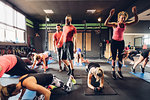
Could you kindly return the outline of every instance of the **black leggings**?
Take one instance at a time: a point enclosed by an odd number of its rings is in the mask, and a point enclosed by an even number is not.
[[[111,46],[112,58],[114,61],[116,60],[117,52],[118,49],[118,55],[119,63],[118,61],[119,67],[120,69],[122,66],[122,59],[123,55],[122,54],[124,49],[125,43],[124,45],[124,40],[120,41],[117,41],[112,39]],[[114,67],[115,66],[115,62],[114,63],[114,66],[111,67]]]
[[[28,68],[27,64],[23,61],[20,57],[16,56],[17,60],[17,62],[15,66],[10,70],[7,72],[5,73],[11,75],[16,75],[20,76],[31,73],[36,73],[38,72],[32,69]]]
[[[131,51],[128,56],[129,59],[133,61],[134,61],[134,58],[132,58],[138,54],[138,52],[136,51]]]

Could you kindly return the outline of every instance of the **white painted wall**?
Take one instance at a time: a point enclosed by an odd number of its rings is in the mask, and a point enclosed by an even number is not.
[[[143,35],[124,35],[125,46],[128,46],[128,43],[131,42],[131,46],[134,46],[134,38],[139,37],[143,37]]]

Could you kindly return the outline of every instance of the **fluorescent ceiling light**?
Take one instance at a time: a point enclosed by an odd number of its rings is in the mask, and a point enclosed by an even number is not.
[[[54,13],[53,10],[47,9],[43,11],[47,14],[53,14]]]
[[[92,13],[92,14],[96,12],[96,10],[94,9],[90,9],[92,10],[87,10],[87,13]]]

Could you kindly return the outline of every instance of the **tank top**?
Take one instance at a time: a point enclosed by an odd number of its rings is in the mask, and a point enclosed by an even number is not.
[[[117,40],[115,41],[120,41],[125,40],[123,38],[123,34],[125,30],[126,26],[124,23],[124,28],[121,28],[119,24],[119,22],[116,28],[113,28],[113,35],[112,39]]]
[[[5,56],[0,56],[0,66],[2,67],[2,71],[0,73],[0,77],[2,77],[2,75],[6,72],[7,72],[13,68],[16,64],[17,63],[17,59],[15,55],[3,55]]]
[[[36,74],[29,74],[18,81],[21,82],[22,89],[23,88],[24,88],[26,87],[22,85],[24,84],[22,84],[25,79],[31,76],[35,77],[35,78],[37,82],[37,84],[44,86],[46,86],[52,83],[53,79],[53,75],[49,73],[40,73]]]

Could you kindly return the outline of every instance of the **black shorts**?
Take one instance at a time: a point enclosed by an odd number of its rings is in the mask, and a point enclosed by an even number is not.
[[[17,60],[17,62],[15,66],[10,70],[7,72],[5,73],[11,75],[16,75],[20,76],[31,73],[36,73],[38,72],[32,69],[28,68],[27,64],[23,61],[20,57],[16,56]]]
[[[58,59],[61,59],[61,48],[57,48],[57,53]]]
[[[73,60],[74,59],[73,52],[73,48],[74,46],[72,41],[68,41],[70,42],[65,42],[62,47],[62,51],[61,49],[62,53],[61,58],[63,60]]]
[[[145,49],[141,51],[142,53],[141,54],[144,58],[144,59],[148,57],[149,55],[150,50],[149,49]]]

